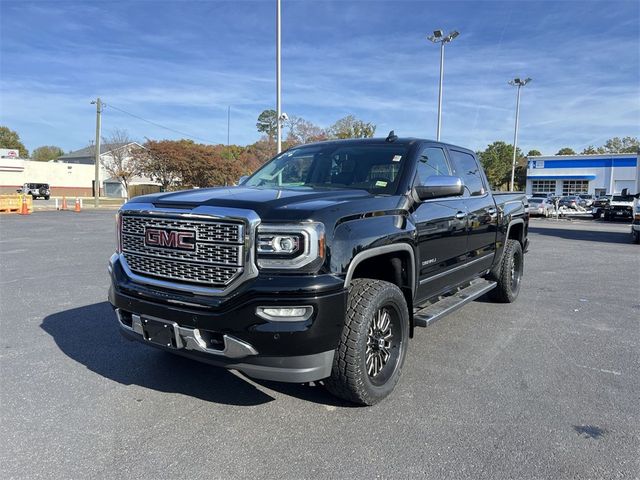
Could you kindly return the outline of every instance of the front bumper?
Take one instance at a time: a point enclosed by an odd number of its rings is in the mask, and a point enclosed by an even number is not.
[[[153,287],[132,282],[125,273],[117,257],[113,257],[109,269],[112,282],[109,292],[109,302],[114,306],[122,333],[126,337],[200,361],[221,367],[238,370],[254,378],[301,383],[323,379],[330,375],[335,351],[343,328],[347,294],[341,278],[329,275],[309,276],[259,276],[246,282],[227,297],[207,297]],[[258,307],[292,307],[302,305],[313,307],[313,314],[303,321],[270,321],[255,314]],[[156,326],[165,326],[170,332],[163,342],[156,341],[145,329],[143,323],[146,319]]]

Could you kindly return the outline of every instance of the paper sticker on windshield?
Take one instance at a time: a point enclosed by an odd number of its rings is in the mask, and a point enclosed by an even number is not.
[[[384,181],[376,181],[375,186],[378,187],[386,187],[388,182]]]
[[[392,160],[394,162],[399,162],[402,158],[402,156],[400,155],[395,155]]]

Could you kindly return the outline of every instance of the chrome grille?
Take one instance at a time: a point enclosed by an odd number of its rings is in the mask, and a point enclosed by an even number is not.
[[[196,240],[200,240],[212,242],[233,243],[242,243],[243,233],[243,225],[235,223],[229,223],[214,221],[208,221],[196,219],[180,219],[134,216],[123,216],[123,232],[143,236],[147,227],[166,229],[171,229],[194,230],[196,233]]]
[[[124,214],[122,218],[122,252],[127,265],[133,273],[171,281],[189,283],[205,284],[212,287],[227,287],[244,272],[244,224],[228,221],[187,218],[172,218]],[[185,231],[195,231],[195,250],[183,250],[167,247],[145,245],[145,232],[146,228]]]

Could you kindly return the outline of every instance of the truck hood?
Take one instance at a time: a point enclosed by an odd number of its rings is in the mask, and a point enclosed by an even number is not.
[[[263,221],[299,221],[317,218],[318,213],[331,209],[333,214],[350,213],[355,206],[359,205],[359,209],[372,210],[376,209],[375,205],[386,209],[390,196],[375,196],[364,190],[309,189],[271,189],[243,187],[239,186],[202,189],[147,195],[134,198],[130,203],[150,203],[159,208],[176,208],[187,209],[205,205],[205,206],[249,209],[255,211]]]

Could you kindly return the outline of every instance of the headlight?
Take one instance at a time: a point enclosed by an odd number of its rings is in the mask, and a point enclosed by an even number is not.
[[[276,225],[264,224],[259,226],[256,238],[257,267],[265,269],[298,269],[313,270],[320,266],[325,257],[325,245],[324,226],[320,223],[308,222],[310,223]]]

